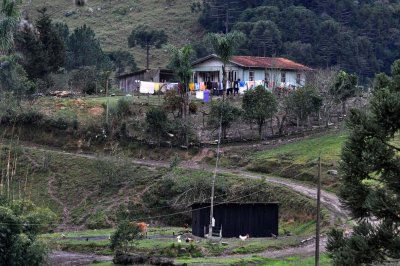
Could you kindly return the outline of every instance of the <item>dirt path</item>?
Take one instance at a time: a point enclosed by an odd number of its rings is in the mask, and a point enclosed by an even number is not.
[[[49,254],[49,265],[66,266],[74,266],[87,265],[96,262],[103,262],[112,261],[113,257],[111,256],[106,256],[92,255],[68,252],[58,251],[54,251]]]

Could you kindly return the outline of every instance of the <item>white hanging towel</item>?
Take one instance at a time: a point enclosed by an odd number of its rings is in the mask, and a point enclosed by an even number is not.
[[[204,98],[204,91],[197,91],[196,94],[196,99],[198,99],[203,100]]]
[[[141,81],[140,86],[140,93],[147,94],[154,94],[154,83],[152,82],[147,82]]]
[[[240,94],[244,94],[247,90],[247,87],[239,87],[239,92]]]
[[[263,85],[263,81],[262,80],[258,80],[256,81],[255,82],[255,86],[258,86]]]

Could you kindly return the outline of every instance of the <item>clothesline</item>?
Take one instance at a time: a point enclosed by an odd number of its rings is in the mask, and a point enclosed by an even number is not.
[[[145,94],[153,94],[159,91],[165,92],[171,90],[180,91],[182,84],[176,83],[166,83],[150,82],[140,81],[140,87],[139,92]],[[268,89],[275,87],[287,88],[294,85],[287,83],[281,83],[278,87],[276,82],[268,82],[268,84],[262,80],[258,80],[256,81],[241,81],[238,83],[239,93],[244,94],[248,90],[250,90],[258,86],[264,86]],[[208,85],[207,82],[200,82],[198,83],[189,83],[189,90],[192,92],[203,92],[207,90],[207,86],[210,90],[217,91],[223,91],[223,82],[211,82]],[[226,88],[228,89],[234,86],[233,82],[228,81]],[[202,94],[195,94],[198,95],[204,95]]]

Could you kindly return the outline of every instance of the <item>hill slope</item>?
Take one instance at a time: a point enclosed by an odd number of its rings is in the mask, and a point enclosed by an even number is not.
[[[190,6],[193,1],[179,0],[174,0],[170,7],[165,0],[154,0],[150,1],[142,0],[90,0],[85,7],[78,8],[74,6],[71,0],[54,0],[50,1],[32,0],[24,0],[23,10],[33,19],[37,16],[36,9],[46,6],[54,21],[63,22],[67,24],[71,30],[84,24],[93,28],[105,51],[127,50],[132,52],[139,67],[141,68],[145,66],[145,52],[140,48],[128,48],[127,38],[133,29],[140,24],[147,24],[157,29],[161,29],[165,30],[169,38],[169,42],[174,45],[179,46],[191,41],[194,41],[202,36],[202,31],[197,22],[198,16],[191,13]],[[155,49],[151,51],[152,56],[150,62],[150,67],[161,67],[166,65],[168,61],[168,56],[166,52],[161,49]],[[66,16],[67,12],[71,15]]]

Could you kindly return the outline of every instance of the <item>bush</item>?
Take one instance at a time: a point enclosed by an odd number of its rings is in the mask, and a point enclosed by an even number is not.
[[[16,123],[18,124],[25,125],[31,125],[38,124],[43,118],[43,114],[38,111],[34,109],[32,109],[25,112],[23,112],[17,115],[16,119]]]
[[[68,127],[68,122],[64,117],[60,116],[56,116],[54,117],[50,117],[43,120],[43,126],[48,129],[53,129],[66,130]]]
[[[190,113],[195,114],[197,113],[198,107],[196,103],[195,102],[191,102],[189,105],[189,109]]]
[[[117,116],[122,118],[127,116],[131,114],[130,107],[130,102],[126,97],[119,99],[117,103],[116,109],[117,113]]]
[[[99,211],[92,215],[87,219],[86,224],[87,228],[90,229],[101,229],[110,228],[111,226],[107,221],[105,212],[104,214],[104,211]]]
[[[182,104],[182,99],[180,95],[176,91],[172,90],[168,91],[167,91],[164,96],[164,101],[163,108],[166,110],[172,112],[175,116],[174,112],[177,111],[178,111],[178,116],[180,115]]]
[[[74,71],[70,79],[70,83],[73,89],[77,91],[81,91],[82,93],[91,95],[96,93],[96,85],[98,79],[98,75],[97,70],[93,67],[87,67]]]
[[[159,140],[160,141],[161,136],[166,133],[169,127],[169,122],[164,110],[159,108],[153,107],[147,111],[146,116],[147,130],[156,136]]]
[[[116,254],[127,254],[128,251],[130,247],[134,246],[135,242],[135,240],[137,240],[141,238],[141,236],[139,228],[136,223],[132,223],[126,220],[124,220],[118,224],[117,228],[113,235],[111,237],[111,246],[110,244],[111,249],[115,251]]]

